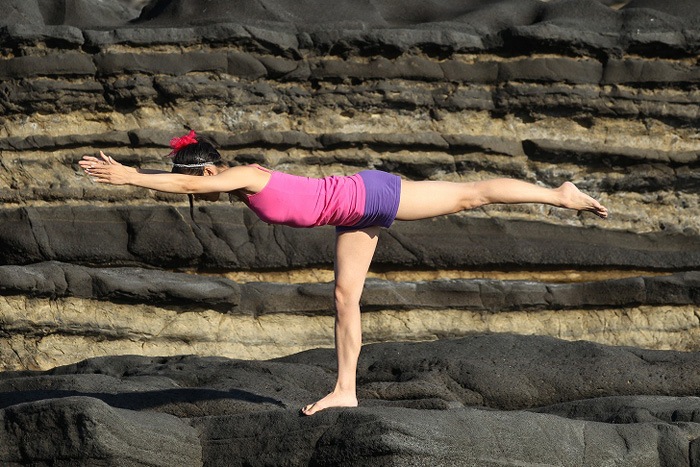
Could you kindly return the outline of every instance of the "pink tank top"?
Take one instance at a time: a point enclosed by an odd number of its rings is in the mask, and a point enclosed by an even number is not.
[[[256,166],[260,169],[271,173],[271,178],[261,191],[247,197],[246,205],[262,220],[271,224],[282,224],[294,227],[311,227],[324,225],[349,226],[356,224],[362,217],[365,207],[365,186],[359,174],[348,176],[332,176],[321,178],[312,178],[287,174],[282,172],[272,171]]]

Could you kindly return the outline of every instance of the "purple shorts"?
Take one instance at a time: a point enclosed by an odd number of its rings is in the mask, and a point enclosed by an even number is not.
[[[336,232],[352,231],[371,226],[390,227],[395,219],[399,205],[401,189],[401,177],[386,172],[374,170],[369,170],[358,173],[363,181],[365,188],[365,207],[364,212],[360,220],[352,226],[336,226]]]

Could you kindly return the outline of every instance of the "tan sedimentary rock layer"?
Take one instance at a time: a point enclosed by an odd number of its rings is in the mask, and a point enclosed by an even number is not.
[[[55,137],[63,135],[86,135],[146,128],[152,128],[175,134],[183,131],[183,126],[202,130],[226,132],[233,134],[258,130],[297,131],[311,135],[345,133],[391,133],[399,135],[426,132],[450,135],[468,135],[494,137],[517,142],[529,139],[551,139],[605,145],[612,150],[622,148],[683,152],[697,150],[700,146],[700,137],[692,126],[673,126],[660,120],[616,119],[592,115],[573,118],[536,114],[525,119],[512,113],[497,118],[487,111],[442,111],[438,114],[431,114],[429,108],[409,111],[385,109],[332,109],[317,106],[301,115],[278,114],[272,108],[242,109],[234,104],[182,102],[175,107],[177,115],[173,115],[173,110],[147,106],[139,108],[128,114],[92,112],[68,112],[60,118],[51,115],[7,116],[0,137],[25,138],[40,135]],[[30,159],[64,160],[79,155],[80,151],[73,148],[60,148],[49,153],[26,151],[19,153]],[[151,147],[115,148],[116,153],[135,152],[161,159],[168,151],[165,147],[155,150]],[[270,162],[301,153],[292,149],[274,157],[275,151],[270,152]],[[418,83],[405,83],[410,91],[422,85]],[[235,114],[234,122],[229,114]]]
[[[534,271],[523,270],[503,271],[449,270],[391,270],[385,271],[371,269],[366,277],[371,278],[398,282],[405,281],[430,281],[442,279],[480,279],[537,281],[552,283],[560,283],[610,280],[631,277],[664,275],[669,274],[664,272],[629,270],[608,270],[586,271],[572,270]],[[222,273],[190,271],[195,274],[220,277],[224,277],[237,283],[258,282],[304,283],[327,282],[334,281],[334,274],[332,269],[324,268],[308,268],[279,271],[233,271]]]
[[[48,299],[0,296],[0,306],[6,337],[0,340],[1,370],[46,369],[97,356],[127,354],[152,355],[178,355],[182,354],[217,355],[234,358],[260,360],[278,357],[314,348],[333,346],[333,317],[284,314],[263,315],[258,317],[227,314],[205,309],[187,312],[147,305],[128,305],[73,298]],[[376,311],[363,313],[364,342],[433,340],[437,338],[462,336],[472,333],[504,333],[544,335],[570,340],[588,340],[601,343],[653,349],[700,350],[700,316],[695,306],[644,306],[631,308],[552,311],[519,311],[488,313],[449,309],[427,310]]]
[[[185,126],[204,130],[237,133],[257,130],[298,131],[310,134],[367,132],[404,134],[414,132],[430,132],[487,136],[499,136],[515,140],[542,138],[552,138],[577,140],[608,144],[612,147],[633,147],[683,151],[699,147],[697,131],[692,126],[672,125],[659,119],[623,119],[591,114],[582,110],[581,115],[561,117],[537,113],[527,118],[513,114],[497,116],[486,110],[443,110],[438,114],[431,114],[429,106],[412,110],[351,108],[329,108],[317,103],[300,115],[274,112],[273,103],[243,108],[234,102],[203,102],[181,101],[174,107],[158,107],[146,104],[127,114],[94,110],[68,111],[60,116],[40,114],[4,116],[5,124],[0,130],[0,138],[38,136],[85,135],[149,128],[178,133]],[[406,92],[423,91],[427,94],[452,91],[442,85],[411,82],[400,82]],[[700,98],[697,91],[655,90],[647,91],[653,95],[666,94],[671,101],[674,93],[693,101]],[[309,96],[303,99],[310,104],[321,94],[308,88]],[[353,93],[353,87],[333,86],[335,92]],[[163,148],[157,154],[163,155],[168,150]],[[296,83],[302,88],[309,85]],[[581,118],[588,113],[588,119]]]

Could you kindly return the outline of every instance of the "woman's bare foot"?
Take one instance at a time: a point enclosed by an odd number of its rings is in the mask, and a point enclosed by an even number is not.
[[[358,407],[358,401],[354,391],[345,393],[335,390],[337,391],[332,392],[320,400],[312,404],[309,404],[300,410],[303,414],[308,416],[325,409],[335,407]]]
[[[565,208],[574,209],[580,211],[588,211],[593,213],[602,218],[608,218],[608,210],[596,200],[582,192],[571,182],[565,182],[556,190],[560,192],[561,200],[561,206]]]

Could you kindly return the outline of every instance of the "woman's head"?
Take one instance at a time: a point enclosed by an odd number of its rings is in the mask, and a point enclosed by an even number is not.
[[[203,175],[207,174],[207,168],[215,168],[219,169],[227,167],[217,149],[210,143],[202,140],[196,135],[194,131],[190,131],[187,135],[178,138],[174,138],[169,142],[172,149],[171,155],[173,165],[172,172],[190,175]]]
[[[176,173],[188,175],[206,176],[215,175],[227,167],[220,154],[212,144],[208,142],[200,140],[193,130],[186,135],[174,138],[170,141],[170,146],[172,150],[169,156],[172,157],[172,173]],[[197,198],[209,201],[217,201],[221,193],[208,193],[196,195]],[[190,214],[193,219],[193,201],[194,197],[192,194],[188,194],[190,205]]]

